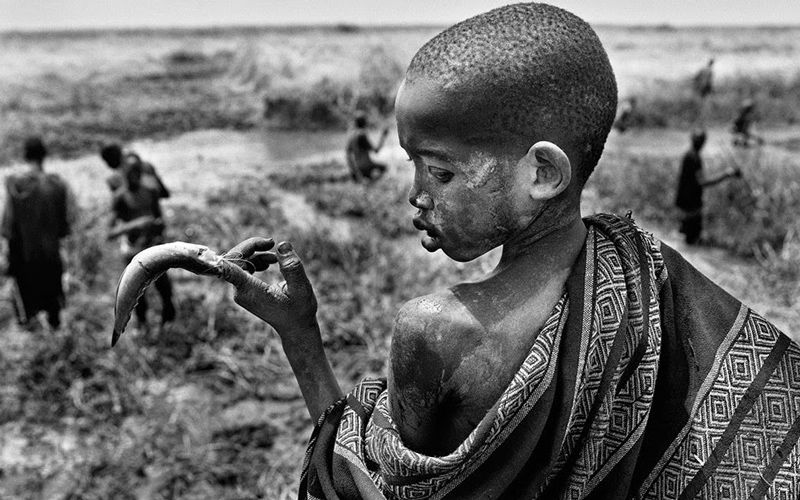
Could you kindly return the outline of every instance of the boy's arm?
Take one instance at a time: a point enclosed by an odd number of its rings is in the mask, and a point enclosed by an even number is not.
[[[319,325],[316,318],[317,302],[313,288],[306,274],[301,261],[288,242],[281,243],[275,255],[263,251],[272,247],[272,241],[261,238],[251,238],[231,249],[226,255],[233,258],[251,261],[266,256],[277,260],[285,282],[278,284],[268,284],[250,275],[243,275],[231,281],[237,289],[234,299],[238,304],[273,327],[281,339],[283,348],[299,385],[312,420],[316,421],[326,408],[343,396],[324,351]],[[255,269],[263,269],[267,266],[255,264]]]
[[[460,340],[462,335],[475,328],[463,307],[452,303],[457,300],[446,292],[413,299],[403,306],[396,316],[390,355],[388,388],[392,418],[404,443],[410,448],[421,453],[440,456],[452,452],[458,444],[459,430],[454,429],[451,412],[454,401],[450,394],[453,381],[452,377],[462,360]]]

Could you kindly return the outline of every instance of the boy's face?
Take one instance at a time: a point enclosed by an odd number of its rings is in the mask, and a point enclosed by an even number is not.
[[[522,218],[518,208],[524,195],[516,179],[516,159],[521,158],[526,151],[509,151],[502,146],[502,141],[494,140],[485,133],[488,111],[475,104],[480,101],[445,91],[431,82],[419,80],[411,84],[404,83],[398,93],[396,106],[399,140],[415,167],[415,177],[409,200],[419,211],[414,219],[414,226],[428,234],[422,238],[422,245],[431,252],[441,248],[445,254],[457,261],[469,261],[506,242],[520,227]]]

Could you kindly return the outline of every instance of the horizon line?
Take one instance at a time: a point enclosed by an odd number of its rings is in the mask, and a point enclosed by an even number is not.
[[[69,34],[115,32],[126,33],[160,31],[210,31],[279,29],[292,30],[329,29],[343,32],[376,29],[403,30],[447,28],[451,23],[358,23],[334,22],[332,23],[296,23],[276,24],[272,23],[252,24],[243,24],[233,23],[227,24],[169,25],[91,26],[65,26],[43,27],[0,28],[0,35]],[[712,23],[698,24],[666,23],[630,23],[603,22],[599,23],[588,23],[593,27],[602,28],[650,29],[665,30],[678,30],[704,28],[722,29],[727,28],[770,29],[793,29],[800,28],[800,23],[789,24],[769,23]]]

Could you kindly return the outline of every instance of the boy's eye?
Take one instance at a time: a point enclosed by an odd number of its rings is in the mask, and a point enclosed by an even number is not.
[[[453,177],[454,173],[447,170],[432,166],[428,166],[428,169],[431,175],[435,177],[438,180],[444,183],[449,182]]]

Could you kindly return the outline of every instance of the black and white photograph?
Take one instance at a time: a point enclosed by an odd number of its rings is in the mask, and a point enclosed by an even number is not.
[[[654,1],[348,0],[0,0],[0,500],[443,500],[690,500],[800,500],[800,4],[796,0]]]

